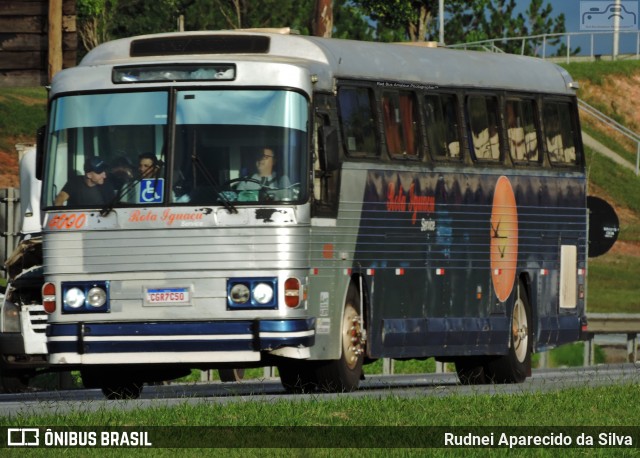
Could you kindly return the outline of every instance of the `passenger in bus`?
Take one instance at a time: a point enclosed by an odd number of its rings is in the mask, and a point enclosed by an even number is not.
[[[240,191],[245,190],[259,190],[264,188],[283,189],[290,187],[291,183],[289,179],[286,175],[278,176],[276,171],[277,169],[277,158],[275,152],[275,148],[271,147],[264,147],[258,155],[256,162],[257,172],[250,177],[253,181],[244,181],[240,182],[236,189]]]
[[[114,189],[112,184],[106,181],[108,165],[104,160],[97,156],[87,159],[84,165],[84,176],[74,176],[65,184],[60,192],[55,198],[54,203],[57,207],[66,204],[69,206],[99,206],[108,203],[113,197],[114,193]]]
[[[139,155],[139,165],[138,170],[141,178],[160,178],[159,172],[162,165],[161,161],[157,157],[154,153],[148,152]]]
[[[134,171],[134,166],[128,157],[124,156],[118,156],[111,164],[111,166],[108,172],[108,179],[112,184],[116,193],[120,193],[120,200],[127,201],[131,201],[130,184],[135,180]]]

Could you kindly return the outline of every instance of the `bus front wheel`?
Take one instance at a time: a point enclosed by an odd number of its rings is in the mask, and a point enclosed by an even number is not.
[[[341,355],[339,359],[325,362],[321,364],[318,370],[318,378],[319,388],[324,391],[337,392],[344,392],[356,390],[362,377],[362,369],[364,358],[366,339],[366,334],[363,328],[363,322],[360,312],[361,308],[359,292],[355,284],[350,284],[347,294],[341,327]]]

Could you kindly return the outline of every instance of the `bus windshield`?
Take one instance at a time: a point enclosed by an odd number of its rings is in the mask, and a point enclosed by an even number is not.
[[[306,198],[308,127],[308,102],[304,96],[295,92],[280,90],[193,90],[87,94],[58,97],[52,103],[49,136],[49,152],[46,164],[44,191],[44,207],[102,208],[106,206],[169,205],[189,204],[204,205],[299,202]]]

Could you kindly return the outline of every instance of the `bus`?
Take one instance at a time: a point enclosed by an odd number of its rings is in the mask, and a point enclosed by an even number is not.
[[[115,398],[139,396],[142,384],[177,378],[193,369],[233,369],[274,366],[288,391],[348,391],[358,389],[364,365],[381,358],[412,359],[432,358],[453,363],[462,383],[519,383],[531,374],[531,353],[583,339],[586,328],[586,283],[588,244],[587,184],[574,81],[564,69],[543,60],[519,56],[302,36],[280,31],[239,30],[148,35],[110,41],[91,50],[77,67],[58,72],[51,83],[46,131],[38,150],[43,216],[43,305],[48,314],[47,345],[50,366],[80,371],[84,384]]]

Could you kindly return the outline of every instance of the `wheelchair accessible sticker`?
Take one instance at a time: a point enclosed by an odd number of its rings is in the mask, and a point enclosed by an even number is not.
[[[138,197],[139,203],[161,203],[164,192],[164,178],[150,178],[141,180],[140,193]]]

